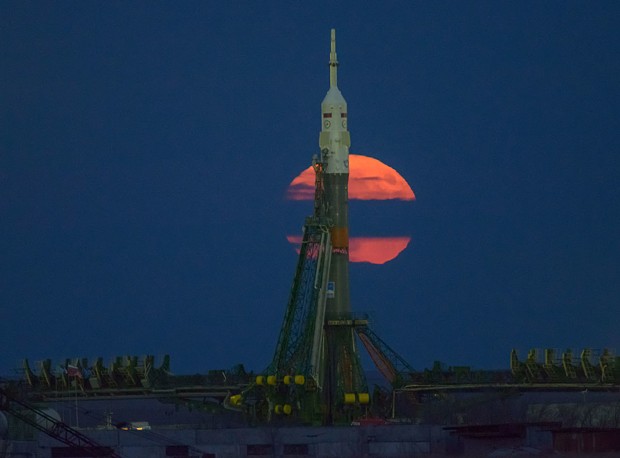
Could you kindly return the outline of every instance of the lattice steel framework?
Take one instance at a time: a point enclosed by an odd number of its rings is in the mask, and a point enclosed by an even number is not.
[[[315,180],[314,214],[306,219],[299,257],[282,327],[273,360],[268,369],[269,373],[283,375],[311,375],[317,384],[322,384],[321,356],[323,349],[323,327],[327,281],[331,256],[331,243],[329,229],[331,223],[326,216],[326,207],[323,177],[324,164],[314,155],[313,164]]]
[[[320,376],[320,356],[322,344],[322,330],[325,308],[325,293],[331,248],[328,226],[323,225],[315,218],[309,218],[305,225],[298,263],[284,319],[273,360],[269,368],[270,373],[283,375],[287,374],[292,375],[298,374],[313,375],[319,383]]]

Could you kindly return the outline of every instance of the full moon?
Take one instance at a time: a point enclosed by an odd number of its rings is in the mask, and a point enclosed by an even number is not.
[[[394,200],[411,201],[415,200],[415,194],[405,179],[395,170],[377,159],[367,156],[350,154],[349,199],[366,200]],[[365,262],[373,264],[383,264],[394,259],[408,247],[411,238],[407,236],[395,237],[350,237],[349,242],[349,255],[350,262]],[[289,184],[285,197],[290,200],[314,200],[315,173],[311,166],[304,170]],[[289,235],[286,240],[298,247],[301,242],[301,236]]]

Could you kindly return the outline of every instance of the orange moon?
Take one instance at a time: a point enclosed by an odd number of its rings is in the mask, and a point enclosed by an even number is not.
[[[368,200],[415,200],[415,194],[404,178],[394,169],[374,158],[361,155],[349,154],[350,169],[349,182],[349,199]],[[315,174],[312,167],[308,167],[291,182],[287,190],[287,198],[291,200],[314,200]]]
[[[350,154],[349,159],[350,168],[349,183],[349,198],[360,200],[396,200],[411,201],[415,199],[415,194],[404,178],[393,168],[372,157]],[[407,236],[397,237],[350,237],[349,242],[349,262],[365,262],[373,264],[383,264],[394,259],[408,247],[411,238]],[[286,193],[287,200],[314,200],[315,173],[312,167],[308,167],[291,182]],[[298,247],[301,243],[301,236],[287,236],[287,240]]]

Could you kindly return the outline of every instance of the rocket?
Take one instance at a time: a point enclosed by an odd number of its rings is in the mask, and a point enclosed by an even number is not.
[[[349,290],[348,186],[350,137],[348,129],[347,104],[338,87],[337,77],[338,63],[336,52],[335,30],[332,29],[329,65],[330,85],[321,105],[321,131],[319,137],[320,155],[314,155],[312,163],[315,171],[315,191],[314,214],[306,218],[303,241],[290,297],[273,360],[268,370],[267,385],[277,385],[278,376],[284,376],[282,390],[269,391],[270,403],[276,406],[285,403],[298,406],[302,414],[312,416],[323,415],[325,425],[342,420],[350,422],[352,413],[369,402],[367,385],[356,348],[354,327],[365,324],[352,318]],[[302,389],[291,384],[292,376],[301,381]],[[264,385],[260,375],[261,381],[257,380],[257,386]]]
[[[331,248],[324,309],[324,324],[325,340],[323,392],[326,409],[325,423],[330,424],[349,409],[344,409],[345,404],[349,406],[358,400],[360,404],[368,402],[367,386],[356,348],[349,292],[349,247],[348,224],[348,192],[350,135],[348,129],[348,119],[347,104],[338,87],[337,77],[338,63],[336,51],[335,30],[331,29],[331,47],[329,64],[330,78],[330,87],[321,104],[321,118],[322,124],[319,140],[319,144],[321,152],[324,205],[324,213],[329,222]]]
[[[351,311],[349,295],[349,276],[348,197],[349,159],[350,136],[347,124],[347,104],[337,85],[337,75],[338,63],[336,49],[335,29],[331,29],[331,47],[329,64],[330,80],[330,87],[321,105],[321,119],[322,125],[319,140],[322,161],[325,165],[324,170],[324,187],[326,204],[326,216],[331,219],[332,225],[330,229],[332,251],[327,290],[327,299],[325,311],[327,319],[338,319],[350,316]]]

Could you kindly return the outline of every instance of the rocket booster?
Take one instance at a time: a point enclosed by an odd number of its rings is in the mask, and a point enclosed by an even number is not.
[[[332,226],[330,230],[332,249],[326,309],[326,315],[328,319],[336,319],[350,314],[351,310],[349,297],[349,277],[348,273],[349,253],[348,220],[348,190],[350,137],[347,124],[347,104],[337,85],[337,72],[338,64],[336,52],[335,30],[331,29],[331,47],[329,64],[330,74],[330,87],[321,105],[321,116],[322,126],[319,139],[319,143],[324,169],[324,182],[325,196],[327,203],[327,216],[332,220]]]

